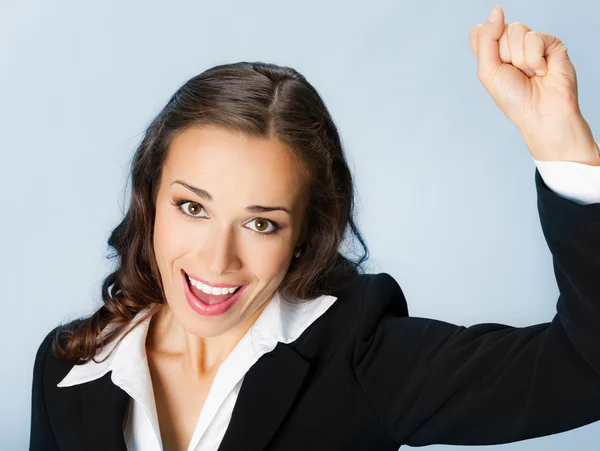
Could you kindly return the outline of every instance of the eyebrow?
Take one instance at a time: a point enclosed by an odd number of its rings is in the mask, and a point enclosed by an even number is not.
[[[287,208],[283,206],[269,206],[251,205],[247,206],[245,210],[251,213],[262,213],[280,210],[285,212],[292,217],[291,211]],[[179,184],[191,191],[199,197],[206,200],[210,201],[214,200],[211,194],[205,190],[197,187],[192,186],[185,182],[180,180],[175,180],[170,185]]]

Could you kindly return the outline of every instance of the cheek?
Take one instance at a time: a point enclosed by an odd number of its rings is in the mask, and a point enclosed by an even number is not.
[[[289,250],[287,245],[281,242],[277,245],[268,247],[268,251],[264,251],[267,249],[262,249],[262,252],[251,253],[246,263],[250,268],[251,272],[255,274],[260,279],[266,280],[274,278],[278,278],[282,279],[287,271],[290,263],[289,258]]]
[[[173,260],[178,256],[185,252],[186,247],[189,247],[189,242],[185,234],[185,230],[174,215],[170,215],[158,208],[154,225],[154,232],[153,241],[156,258],[160,266]]]

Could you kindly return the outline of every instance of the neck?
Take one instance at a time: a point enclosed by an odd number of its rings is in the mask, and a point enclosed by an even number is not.
[[[269,302],[269,301],[263,303],[253,314],[240,324],[218,336],[204,337],[195,335],[187,331],[177,320],[167,304],[153,317],[150,323],[146,340],[146,352],[149,358],[164,358],[178,362],[183,370],[193,372],[198,380],[213,376],[224,361],[254,323]]]

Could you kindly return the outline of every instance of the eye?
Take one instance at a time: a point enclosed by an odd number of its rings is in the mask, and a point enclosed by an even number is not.
[[[197,218],[202,217],[206,216],[198,216],[199,212],[204,210],[203,206],[197,202],[189,201],[178,201],[176,204],[179,208],[185,215],[190,216]]]
[[[188,200],[177,200],[172,203],[180,214],[184,215],[185,219],[191,220],[202,219],[209,217],[206,214],[200,215],[202,211],[206,212],[201,204],[197,202]],[[246,224],[254,223],[256,224],[251,230],[262,236],[272,236],[278,234],[282,227],[274,221],[263,218],[255,218]]]
[[[256,218],[249,222],[248,224],[255,222],[256,226],[252,230],[262,234],[270,234],[275,233],[279,230],[279,226],[275,222],[262,218]],[[268,228],[270,225],[271,229]]]

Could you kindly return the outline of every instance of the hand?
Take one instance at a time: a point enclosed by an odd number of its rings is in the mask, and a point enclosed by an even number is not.
[[[505,24],[503,10],[497,6],[486,23],[477,25],[471,29],[469,37],[471,48],[478,61],[477,76],[496,104],[521,131],[534,158],[538,160],[568,160],[600,165],[600,155],[590,129],[581,114],[578,102],[577,81],[575,69],[567,53],[567,48],[558,38],[546,33],[536,32],[520,22]]]

